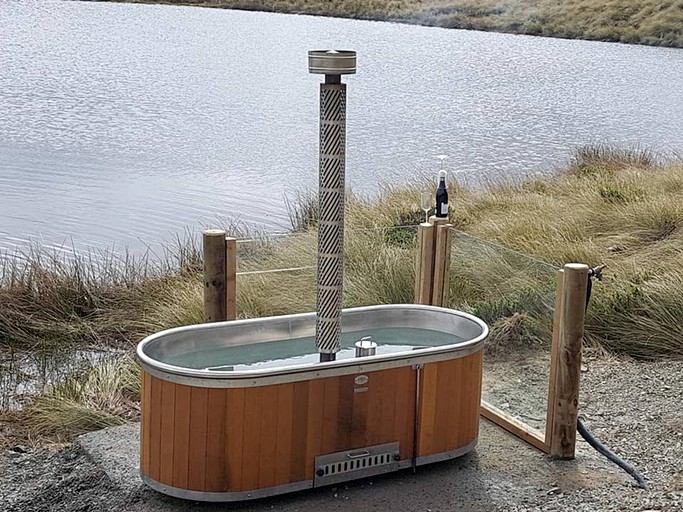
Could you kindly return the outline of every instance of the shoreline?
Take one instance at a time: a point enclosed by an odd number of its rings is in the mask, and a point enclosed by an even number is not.
[[[472,30],[565,39],[571,39],[674,48],[683,48],[683,32],[679,29],[683,21],[683,12],[677,12],[675,3],[657,11],[648,0],[617,0],[608,6],[585,0],[557,5],[549,0],[539,2],[504,0],[500,2],[485,0],[475,5],[465,0],[445,2],[432,1],[420,2],[416,1],[392,2],[388,0],[331,3],[318,0],[295,1],[259,0],[246,1],[234,0],[99,0],[117,3],[155,4],[240,10],[388,22],[451,29]]]

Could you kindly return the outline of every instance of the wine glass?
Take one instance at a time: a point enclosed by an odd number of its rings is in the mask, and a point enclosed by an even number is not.
[[[432,207],[432,195],[431,191],[425,190],[421,192],[421,208],[425,213],[425,222],[428,223],[429,221],[429,212]]]

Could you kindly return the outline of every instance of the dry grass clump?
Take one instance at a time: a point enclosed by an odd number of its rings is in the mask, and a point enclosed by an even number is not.
[[[33,439],[67,440],[83,433],[136,420],[139,414],[140,374],[137,365],[130,356],[124,356],[118,361],[93,367],[81,373],[68,376],[63,382],[54,386],[49,392],[34,399],[17,415],[26,429],[29,437]]]
[[[529,323],[534,322],[527,314],[516,312],[509,316],[500,318],[490,326],[490,333],[485,346],[486,356],[508,356],[514,352],[527,353],[529,349],[535,348],[533,345],[529,345],[528,340],[534,339],[533,332],[529,329]]]
[[[593,266],[605,262],[608,266],[604,281],[595,285],[587,322],[587,337],[612,351],[644,358],[654,358],[678,354],[683,344],[679,325],[683,320],[683,300],[677,288],[683,273],[680,264],[683,247],[683,205],[680,201],[680,191],[683,184],[683,165],[679,162],[662,164],[650,154],[599,147],[580,151],[569,170],[552,179],[501,185],[481,193],[466,196],[456,204],[471,220],[466,227],[467,231],[558,266],[568,262],[582,262]],[[491,288],[480,282],[477,286],[491,294]],[[504,294],[508,301],[516,294],[507,289]],[[552,278],[538,280],[552,287]]]
[[[177,240],[176,245],[167,247],[163,255],[146,255],[134,257],[127,253],[120,255],[112,251],[92,252],[84,254],[68,253],[52,253],[33,247],[27,253],[0,256],[0,348],[42,350],[63,349],[75,344],[115,344],[135,342],[154,328],[165,324],[158,322],[157,310],[169,307],[183,289],[182,283],[189,280],[194,283],[202,268],[201,253],[194,237],[189,236]],[[202,319],[183,312],[177,312],[181,317],[179,321]]]
[[[40,348],[46,345],[58,345],[85,341],[94,342],[110,336],[115,337],[119,328],[110,325],[106,312],[114,308],[120,308],[124,297],[141,285],[149,275],[149,270],[144,260],[134,261],[130,259],[118,260],[111,254],[104,255],[104,259],[95,258],[92,254],[70,258],[34,249],[27,254],[3,258],[0,262],[0,343],[8,346]]]
[[[683,47],[683,1],[677,0],[660,2],[653,0],[612,0],[606,3],[593,0],[576,0],[560,2],[551,0],[362,0],[131,0],[136,2],[176,4],[251,10],[395,21],[450,28],[483,30],[565,38],[575,38],[662,46]]]

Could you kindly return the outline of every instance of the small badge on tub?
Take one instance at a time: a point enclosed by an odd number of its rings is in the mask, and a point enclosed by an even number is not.
[[[357,386],[362,386],[368,383],[369,379],[367,375],[362,374],[355,377],[354,382]]]

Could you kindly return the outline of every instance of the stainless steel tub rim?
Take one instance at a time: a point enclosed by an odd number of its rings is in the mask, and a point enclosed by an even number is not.
[[[164,330],[147,337],[137,345],[137,356],[144,370],[154,376],[173,382],[204,387],[234,387],[257,386],[304,380],[314,377],[321,378],[403,366],[409,364],[420,364],[453,358],[454,352],[463,357],[481,350],[489,331],[488,326],[480,319],[468,313],[440,307],[409,304],[399,304],[350,308],[342,310],[342,331],[362,333],[364,329],[381,326],[423,328],[456,334],[466,340],[457,343],[386,354],[382,354],[318,363],[308,363],[270,368],[225,371],[188,368],[165,363],[154,357],[155,353],[160,354],[185,353],[194,349],[218,348],[253,344],[283,339],[283,337],[295,338],[315,335],[315,312],[280,316],[191,325]]]

